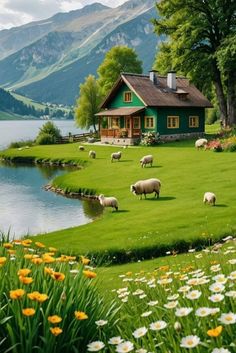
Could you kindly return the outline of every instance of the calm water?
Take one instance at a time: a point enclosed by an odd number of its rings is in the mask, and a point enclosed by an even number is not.
[[[37,135],[39,131],[39,128],[47,121],[35,120],[35,121],[32,120],[28,121],[0,121],[0,149],[6,148],[11,142],[30,139],[34,139]],[[58,121],[53,121],[61,131],[62,135],[66,135],[70,132],[73,134],[77,134],[83,131],[76,128],[73,120],[61,121],[63,120],[56,120]]]
[[[48,183],[51,178],[63,172],[50,167],[12,166],[7,166],[0,163],[0,230],[6,233],[10,228],[11,236],[17,237],[28,234],[38,234],[88,223],[92,221],[101,211],[99,204],[95,201],[82,201],[75,199],[70,199],[44,190],[42,186]]]

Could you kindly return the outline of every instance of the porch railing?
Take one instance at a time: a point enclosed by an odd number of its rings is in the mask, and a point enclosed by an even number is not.
[[[120,138],[131,138],[140,137],[141,135],[141,129],[133,129],[132,131],[127,129],[128,130],[120,129],[101,129],[100,131],[100,135],[101,137]]]

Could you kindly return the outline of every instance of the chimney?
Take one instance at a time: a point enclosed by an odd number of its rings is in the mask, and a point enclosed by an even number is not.
[[[167,77],[167,85],[170,89],[175,90],[176,90],[176,72],[174,71],[169,71]]]
[[[158,71],[154,70],[150,70],[149,73],[149,78],[151,82],[152,80],[153,84],[157,84],[158,80],[157,75]]]

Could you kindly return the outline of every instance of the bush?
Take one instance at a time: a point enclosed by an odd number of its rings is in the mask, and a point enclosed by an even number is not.
[[[54,144],[59,137],[60,139],[61,135],[60,131],[51,121],[47,121],[40,129],[40,131],[36,139],[36,143],[40,145]]]
[[[30,147],[34,145],[35,141],[33,140],[20,140],[22,141],[17,141],[10,143],[9,148],[18,148],[25,147],[29,146]]]
[[[54,144],[56,142],[56,138],[53,136],[47,133],[41,133],[43,134],[39,134],[36,140],[36,143],[39,145],[45,145]]]
[[[222,152],[223,150],[221,143],[219,140],[213,140],[211,141],[207,144],[206,149],[209,149],[215,152]]]
[[[158,144],[160,140],[159,138],[159,134],[154,132],[147,132],[142,134],[142,138],[140,144],[140,145],[147,146],[152,146]]]
[[[211,108],[213,109],[209,109],[207,113],[206,123],[207,125],[211,125],[215,123],[219,118],[219,111],[215,108]]]

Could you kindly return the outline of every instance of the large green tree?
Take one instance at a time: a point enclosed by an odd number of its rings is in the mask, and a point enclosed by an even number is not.
[[[96,129],[97,119],[95,115],[99,110],[99,106],[101,102],[101,96],[100,89],[96,80],[93,75],[89,75],[86,79],[84,83],[80,85],[79,97],[76,102],[75,111],[75,120],[78,127],[89,129],[92,125],[96,133]]]
[[[231,125],[236,124],[236,61],[235,44],[236,22],[236,0],[161,0],[156,5],[160,17],[154,20],[155,31],[158,35],[163,34],[167,35],[168,41],[163,44],[160,49],[160,55],[157,59],[154,67],[158,69],[158,63],[167,61],[168,65],[172,64],[171,68],[188,76],[201,88],[208,86],[214,85],[221,116],[224,125]],[[164,68],[165,64],[162,64],[162,71]]]
[[[99,77],[98,82],[101,88],[102,92],[104,96],[108,93],[122,72],[128,72],[142,74],[142,62],[138,58],[137,54],[134,49],[124,46],[116,46],[108,51],[103,62],[99,67],[97,71]]]

